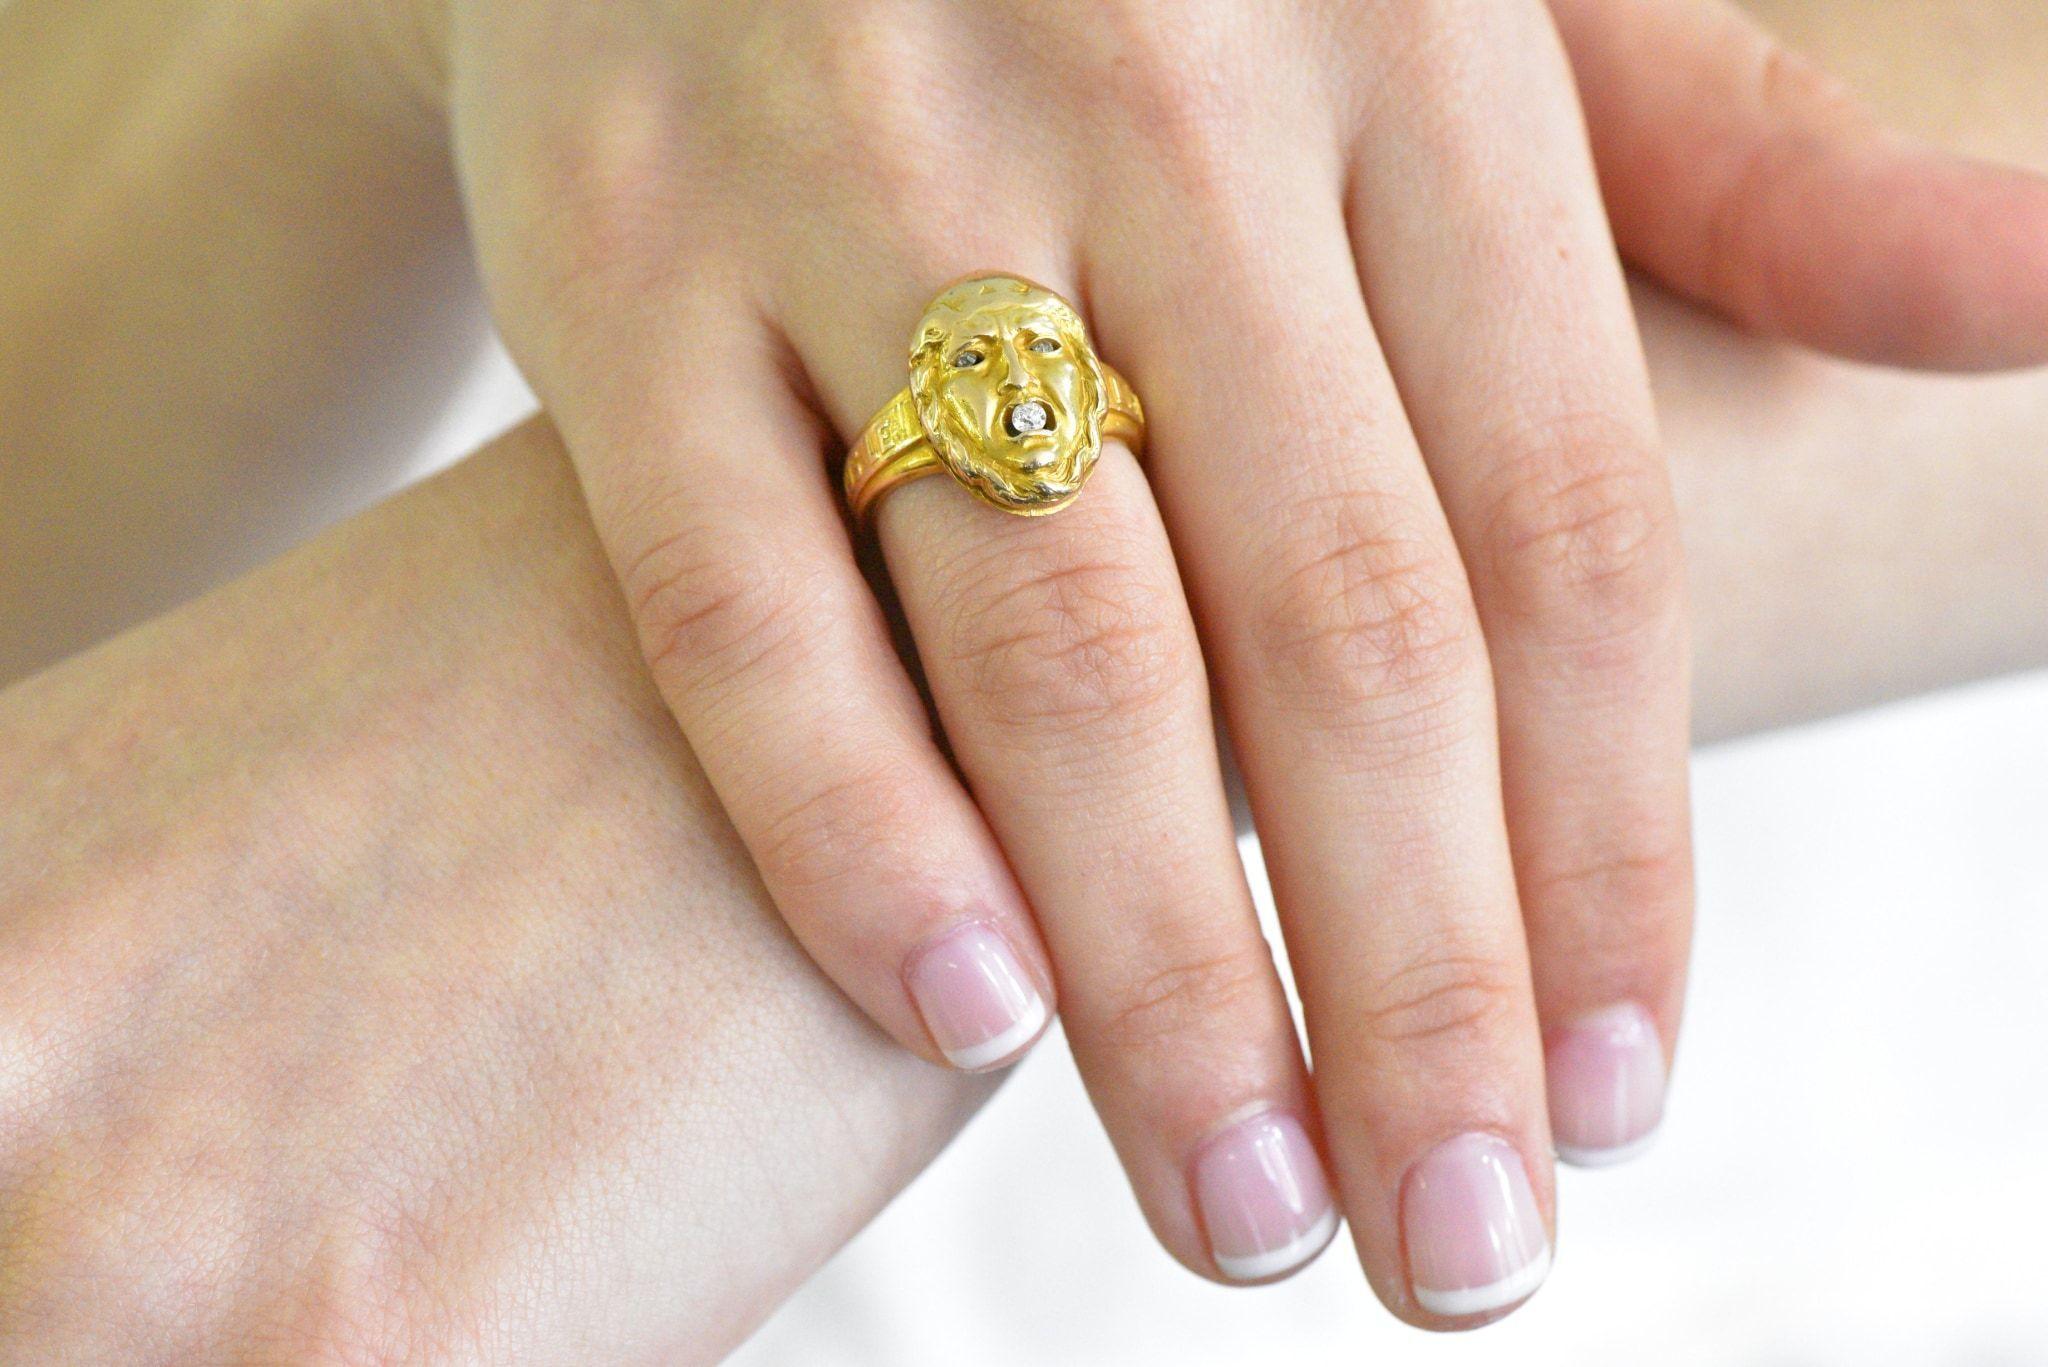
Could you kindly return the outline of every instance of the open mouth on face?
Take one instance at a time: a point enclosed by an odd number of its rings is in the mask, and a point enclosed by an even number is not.
[[[1004,410],[1002,419],[1005,430],[1010,437],[1020,440],[1040,436],[1049,437],[1055,428],[1055,418],[1050,406],[1040,399],[1023,399],[1011,404]]]

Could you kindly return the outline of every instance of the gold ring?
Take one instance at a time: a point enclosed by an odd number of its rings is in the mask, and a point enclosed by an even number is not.
[[[943,469],[985,503],[1019,515],[1043,515],[1062,509],[1077,496],[1097,462],[1104,437],[1122,440],[1135,451],[1143,445],[1144,419],[1139,399],[1122,376],[1096,356],[1078,312],[1055,292],[1020,277],[993,274],[968,277],[942,290],[924,312],[911,345],[908,386],[871,418],[846,459],[842,483],[855,520],[865,522],[880,496],[903,483]]]

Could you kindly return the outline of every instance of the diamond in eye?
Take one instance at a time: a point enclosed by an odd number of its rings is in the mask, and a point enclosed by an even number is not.
[[[1050,414],[1046,406],[1038,400],[1030,400],[1014,405],[1009,414],[1009,425],[1013,433],[1022,436],[1046,430],[1050,423]]]
[[[952,362],[954,368],[971,368],[980,364],[983,358],[980,352],[970,348],[957,353]]]
[[[1056,352],[1060,349],[1060,344],[1057,339],[1050,337],[1041,337],[1031,343],[1029,349],[1040,354],[1050,354]]]

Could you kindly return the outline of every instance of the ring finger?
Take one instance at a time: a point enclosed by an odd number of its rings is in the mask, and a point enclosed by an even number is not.
[[[886,495],[874,522],[942,722],[963,773],[1017,873],[1051,951],[1069,1042],[1155,1233],[1191,1269],[1231,1280],[1263,1280],[1295,1269],[1328,1242],[1337,1220],[1320,1165],[1304,1067],[1281,985],[1255,920],[1222,788],[1202,658],[1160,517],[1133,455],[1109,441],[1083,496],[1053,517],[1016,517],[989,506],[947,477],[925,478]],[[1011,437],[1006,414],[1020,400],[1042,403],[1054,451],[1080,427],[1076,361],[1086,339],[1066,327],[1055,301],[1003,291],[998,299],[970,286],[933,311],[948,420],[971,425],[964,438],[996,445]],[[785,322],[835,421],[849,436],[903,384],[905,341],[943,277],[882,263],[854,278],[882,282],[828,315],[794,306]],[[1016,247],[988,246],[979,262],[1018,263]],[[1060,286],[1067,272],[1041,263],[1039,278]]]

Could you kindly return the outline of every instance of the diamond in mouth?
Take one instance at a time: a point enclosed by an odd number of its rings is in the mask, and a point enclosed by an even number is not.
[[[1049,432],[1052,427],[1052,415],[1047,405],[1040,400],[1032,399],[1011,405],[1005,414],[1005,424],[1012,437],[1020,437]]]

